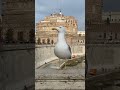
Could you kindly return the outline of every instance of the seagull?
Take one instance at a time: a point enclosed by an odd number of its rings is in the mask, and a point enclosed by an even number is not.
[[[55,46],[54,51],[55,55],[60,59],[71,59],[71,49],[69,45],[67,43],[65,37],[66,30],[65,27],[61,26],[60,26],[56,28],[51,29],[53,30],[57,30],[58,31],[58,35],[57,42]],[[65,66],[66,66],[66,65],[65,64]]]

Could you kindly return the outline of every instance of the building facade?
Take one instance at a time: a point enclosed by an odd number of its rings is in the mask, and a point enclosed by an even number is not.
[[[2,39],[2,18],[0,18],[0,43]]]
[[[105,22],[109,21],[109,23],[120,23],[120,12],[103,12],[102,15],[102,20]]]
[[[2,41],[5,43],[27,43],[34,42],[34,38],[35,34],[34,36],[35,31],[34,26],[34,0],[29,0],[23,1],[19,0],[13,1],[15,0],[5,0],[5,1],[1,3],[3,4],[2,11],[2,34],[1,38],[2,36]]]
[[[100,24],[102,21],[102,11],[101,13],[103,5],[103,0],[85,0],[86,2],[85,1],[86,5],[86,11],[85,9],[86,13],[86,24]]]
[[[94,21],[90,23],[86,23],[86,41],[86,58],[88,65],[88,73],[89,75],[89,70],[94,69],[96,69],[98,74],[103,73],[102,69],[111,70],[115,68],[119,68],[119,63],[120,65],[119,58],[118,53],[119,53],[120,36],[120,23],[118,23],[119,20],[118,15],[119,17],[119,13],[111,13],[111,14],[108,12],[102,14],[102,3],[100,3],[104,0],[94,0],[94,1],[99,5],[95,8],[99,10],[99,13],[98,11],[94,14],[98,16],[94,16],[97,17],[98,17],[98,22],[97,20],[89,16],[92,16],[93,14],[92,12],[93,6],[96,5],[96,4],[92,2],[93,0],[88,0],[87,5],[88,3],[89,7],[85,7],[91,11],[88,11],[89,14],[87,14],[87,19],[94,19]],[[107,23],[103,20],[106,20],[108,17]],[[116,56],[117,56],[118,57],[117,59]],[[113,22],[112,20],[113,18]],[[117,21],[114,21],[115,20]]]

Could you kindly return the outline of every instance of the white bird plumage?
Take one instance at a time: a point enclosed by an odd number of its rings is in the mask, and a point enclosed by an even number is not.
[[[56,56],[60,59],[71,59],[71,51],[70,47],[67,43],[65,39],[65,34],[66,32],[65,27],[61,26],[60,26],[56,28],[58,32],[58,37],[57,42],[55,46],[54,52]]]

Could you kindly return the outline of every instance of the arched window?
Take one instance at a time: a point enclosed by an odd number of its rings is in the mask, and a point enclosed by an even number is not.
[[[50,39],[48,37],[47,42],[47,44],[50,44]]]
[[[33,29],[31,29],[29,33],[29,42],[34,43],[35,41],[35,30]]]
[[[13,29],[8,29],[6,33],[6,42],[9,43],[13,42]]]
[[[51,40],[51,44],[54,44],[54,42],[55,41]]]
[[[108,25],[109,23],[110,25],[110,19],[108,17],[106,21]]]
[[[41,44],[41,40],[42,39],[38,38],[37,43],[40,44]]]
[[[81,42],[82,43],[83,43],[82,39]]]
[[[18,42],[23,42],[24,38],[23,40],[23,32],[21,31],[19,32],[18,33]]]
[[[106,39],[106,33],[104,33],[104,39]]]
[[[79,34],[79,37],[81,37],[81,34]]]
[[[45,44],[45,39],[44,40],[43,38],[42,43]]]
[[[117,33],[115,33],[115,39],[117,39]]]

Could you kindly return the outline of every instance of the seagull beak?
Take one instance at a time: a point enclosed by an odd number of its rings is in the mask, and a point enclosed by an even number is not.
[[[54,30],[58,31],[58,29],[56,28],[52,28],[52,30]]]

